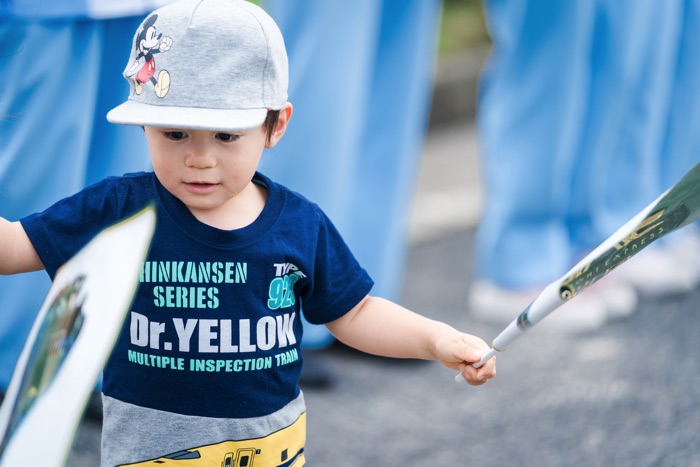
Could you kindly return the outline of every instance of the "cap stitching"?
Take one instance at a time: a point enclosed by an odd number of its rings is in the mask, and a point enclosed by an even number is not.
[[[265,39],[266,51],[266,58],[261,79],[262,79],[262,101],[267,107],[269,104],[266,94],[267,91],[266,86],[266,77],[268,72],[268,68],[271,61],[270,58],[270,41],[266,33],[265,27],[261,22],[259,18],[251,11],[245,8],[243,8],[246,12],[248,14],[255,20],[259,27],[262,34]]]

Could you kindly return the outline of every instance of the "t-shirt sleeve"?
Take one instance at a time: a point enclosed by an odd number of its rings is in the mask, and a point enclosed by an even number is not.
[[[362,268],[335,227],[325,214],[320,211],[313,281],[311,287],[302,294],[302,307],[305,318],[312,324],[324,324],[339,318],[348,312],[362,300],[369,292],[374,284],[367,272]]]
[[[19,220],[23,227],[39,256],[49,276],[53,279],[57,270],[102,230],[106,227],[118,221],[118,198],[115,192],[112,179],[106,179],[54,204],[42,212],[32,214]]]

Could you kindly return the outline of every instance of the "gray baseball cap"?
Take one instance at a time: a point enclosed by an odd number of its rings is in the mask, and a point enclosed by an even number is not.
[[[245,0],[179,0],[155,11],[142,22],[135,34],[129,61],[123,74],[130,84],[130,95],[127,101],[108,112],[107,118],[111,123],[220,131],[246,130],[262,125],[269,110],[279,110],[287,101],[288,77],[288,60],[281,32],[270,16],[257,6]]]

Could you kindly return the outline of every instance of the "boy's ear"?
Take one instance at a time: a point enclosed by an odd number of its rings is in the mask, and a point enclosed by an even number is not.
[[[278,119],[275,127],[270,136],[269,142],[266,146],[267,148],[271,148],[275,146],[286,132],[287,126],[291,118],[293,112],[293,108],[291,103],[287,102],[280,110]]]

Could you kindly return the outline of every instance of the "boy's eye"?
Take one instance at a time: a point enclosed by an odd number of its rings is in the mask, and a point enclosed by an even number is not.
[[[164,133],[166,138],[177,141],[181,140],[187,137],[186,133],[182,131],[167,131]]]
[[[237,135],[225,133],[217,133],[216,138],[223,142],[231,142],[235,141],[239,139],[239,136]]]

